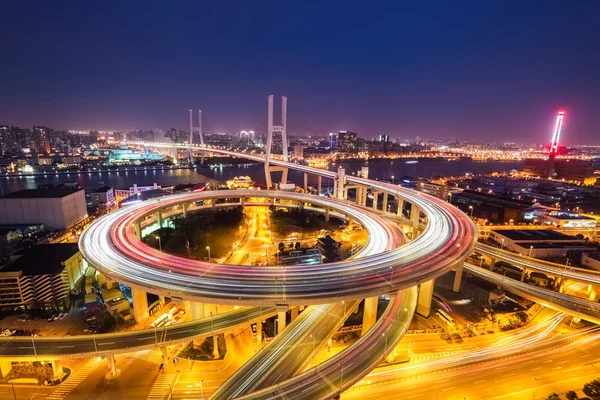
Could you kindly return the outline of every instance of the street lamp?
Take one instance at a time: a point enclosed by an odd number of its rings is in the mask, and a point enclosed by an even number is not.
[[[473,206],[471,205],[469,206],[470,212],[471,219],[473,216]]]
[[[501,251],[503,249],[504,245],[504,238],[502,238],[501,243]]]
[[[532,248],[533,250],[533,245],[531,245],[529,251],[529,256],[531,259]]]
[[[208,252],[208,253],[209,263],[211,259],[210,246],[207,246],[206,248]]]
[[[313,358],[314,360],[315,354],[315,345],[316,337],[314,337],[311,333],[310,338],[314,339],[313,340],[313,347],[312,345]]]
[[[155,237],[158,241],[159,247],[159,251],[162,252],[162,249],[161,240],[160,236],[155,236]]]
[[[203,394],[203,384],[204,380],[201,380],[200,383],[201,399],[202,400],[204,399]]]

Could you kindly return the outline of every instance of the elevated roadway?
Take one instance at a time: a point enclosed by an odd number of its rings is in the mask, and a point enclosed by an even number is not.
[[[11,357],[11,359],[57,359],[80,358],[130,352],[144,349],[160,347],[182,343],[187,343],[194,339],[204,338],[229,331],[234,327],[246,325],[250,322],[257,322],[276,315],[277,311],[275,307],[245,307],[210,317],[166,327],[127,332],[59,337],[26,337],[20,336],[0,337],[0,357]]]
[[[464,265],[465,270],[476,276],[496,284],[517,295],[539,303],[551,308],[580,318],[600,325],[600,303],[595,302],[531,285],[505,276],[474,265],[466,262]]]
[[[590,270],[563,265],[533,258],[518,254],[489,245],[481,243],[477,243],[475,247],[476,251],[492,259],[504,261],[509,263],[526,269],[550,274],[554,276],[566,278],[587,283],[600,284],[600,271]]]

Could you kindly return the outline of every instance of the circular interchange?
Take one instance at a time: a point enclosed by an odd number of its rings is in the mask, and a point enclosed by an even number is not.
[[[212,191],[177,195],[147,201],[118,210],[99,219],[84,231],[79,241],[81,252],[88,263],[111,279],[145,291],[195,301],[239,305],[296,305],[319,304],[370,297],[411,286],[430,279],[453,268],[467,256],[475,240],[473,224],[459,211],[443,202],[424,198],[416,193],[412,199],[429,219],[424,232],[411,242],[400,247],[402,234],[389,219],[382,215],[346,202],[323,197],[289,192],[242,190],[238,191]],[[352,218],[367,229],[369,236],[362,258],[317,265],[294,265],[285,267],[224,265],[187,259],[161,252],[142,243],[136,236],[135,224],[145,217],[159,210],[199,200],[236,198],[257,196],[304,203],[328,208]]]

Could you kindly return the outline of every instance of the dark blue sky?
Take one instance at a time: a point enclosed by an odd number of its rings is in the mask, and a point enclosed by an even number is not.
[[[369,2],[277,1],[115,2],[111,4],[74,1],[3,2],[0,42],[0,123],[27,126],[40,124],[69,129],[186,128],[188,108],[205,110],[205,128],[209,131],[265,129],[267,94],[288,95],[290,106],[309,123],[296,118],[297,126],[305,133],[350,129],[364,136],[386,133],[396,137],[441,137],[446,138],[548,141],[556,110],[565,109],[564,143],[600,143],[600,2],[596,1],[520,1],[426,2]]]

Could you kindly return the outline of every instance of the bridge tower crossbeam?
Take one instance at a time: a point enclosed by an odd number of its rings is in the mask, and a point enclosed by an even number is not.
[[[273,118],[273,95],[268,95],[268,118],[267,141],[265,149],[265,173],[267,189],[271,189],[272,185],[271,172],[282,171],[282,176],[281,183],[286,183],[287,181],[288,169],[284,167],[272,166],[270,165],[271,155],[271,151],[273,140],[273,134],[277,132],[281,133],[283,154],[283,161],[288,161],[287,121],[287,97],[282,95],[282,108],[281,125],[274,125]]]

